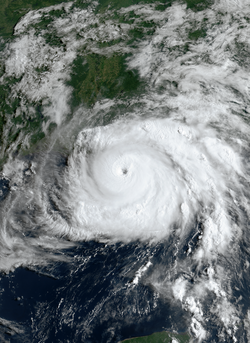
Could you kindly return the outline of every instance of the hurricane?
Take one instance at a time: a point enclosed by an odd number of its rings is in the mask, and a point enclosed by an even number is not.
[[[10,334],[16,342],[61,342],[116,343],[164,332],[172,341],[199,342],[248,342],[250,338],[249,245],[250,166],[249,157],[250,130],[249,73],[249,7],[244,1],[191,2],[187,1],[129,3],[123,5],[73,1],[42,8],[33,7],[19,18],[13,29],[12,38],[0,38],[0,205],[0,339],[7,342]]]
[[[137,244],[148,247],[144,259],[144,267],[140,267],[133,277],[132,285],[136,285],[153,263],[157,263],[153,254],[166,245],[170,250],[167,257],[174,256],[170,270],[160,263],[161,274],[157,271],[152,271],[148,279],[155,291],[167,298],[182,302],[185,309],[193,314],[190,331],[201,341],[207,337],[200,302],[205,301],[211,292],[217,296],[217,304],[213,311],[221,316],[221,307],[233,313],[221,318],[227,330],[238,321],[224,291],[226,272],[222,260],[235,258],[231,254],[239,254],[238,245],[244,235],[242,229],[248,219],[248,180],[246,176],[247,166],[242,156],[245,143],[243,135],[230,139],[230,126],[226,127],[227,117],[217,123],[191,118],[182,118],[174,112],[164,116],[133,116],[127,119],[121,118],[108,125],[89,128],[81,130],[76,137],[69,155],[52,152],[39,155],[41,170],[35,162],[26,171],[30,179],[25,188],[21,187],[17,196],[9,200],[15,206],[8,208],[10,221],[6,223],[2,235],[2,269],[7,270],[23,264],[47,265],[58,261],[70,263],[72,257],[63,251],[82,242],[94,242],[112,247],[122,244]],[[192,267],[197,270],[195,286],[189,287],[187,276],[183,278],[180,270]],[[233,125],[238,127],[244,132],[245,125],[241,118],[236,117]],[[22,200],[24,196],[28,201],[24,208]],[[199,275],[205,267],[205,274]],[[199,300],[198,304],[195,300],[195,295]]]
[[[63,180],[67,186],[63,194],[65,201],[73,216],[65,232],[73,239],[99,239],[106,238],[115,241],[126,241],[140,240],[159,241],[166,238],[174,231],[180,237],[186,237],[190,227],[199,218],[203,225],[202,252],[208,255],[218,250],[223,252],[233,236],[234,224],[228,212],[228,205],[233,206],[235,200],[232,194],[237,183],[240,191],[241,187],[238,180],[242,174],[241,159],[236,150],[224,141],[210,128],[198,123],[188,125],[171,117],[155,119],[122,121],[107,126],[84,130],[80,133],[68,162],[68,167]]]

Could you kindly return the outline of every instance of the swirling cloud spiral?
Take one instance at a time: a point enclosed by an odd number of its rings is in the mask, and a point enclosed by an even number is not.
[[[65,177],[69,188],[66,201],[68,205],[72,210],[72,225],[70,232],[72,238],[97,239],[106,238],[115,241],[147,240],[156,241],[166,238],[174,231],[183,238],[198,216],[203,223],[204,229],[203,242],[207,252],[223,247],[229,242],[232,232],[232,227],[227,211],[227,202],[231,201],[227,195],[229,187],[233,187],[233,183],[241,172],[241,163],[235,151],[227,144],[218,138],[213,130],[200,124],[188,125],[170,118],[139,121],[119,121],[107,126],[83,130],[79,135],[72,154],[69,159],[69,167]]]

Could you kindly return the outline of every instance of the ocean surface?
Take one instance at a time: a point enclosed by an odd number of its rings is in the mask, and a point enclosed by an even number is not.
[[[5,12],[1,12],[3,27],[0,31],[0,167],[0,341],[5,342],[81,342],[98,343],[119,342],[127,338],[147,335],[165,330],[176,333],[189,332],[191,342],[248,342],[250,338],[249,242],[250,192],[250,128],[249,124],[250,106],[250,8],[248,2],[243,0],[140,2],[75,1],[62,3],[50,0],[41,4],[21,2],[15,5],[6,1]]]

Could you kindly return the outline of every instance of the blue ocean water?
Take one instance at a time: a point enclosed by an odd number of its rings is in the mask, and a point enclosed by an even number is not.
[[[95,242],[81,243],[77,248],[64,252],[73,257],[73,263],[58,262],[45,268],[19,268],[7,275],[1,275],[0,285],[2,292],[0,310],[0,316],[21,327],[22,333],[12,334],[15,329],[1,325],[2,336],[7,340],[9,335],[13,335],[11,341],[16,342],[27,342],[116,342],[129,337],[148,334],[165,329],[174,329],[183,333],[187,328],[185,314],[181,310],[181,306],[172,305],[170,300],[166,300],[162,297],[156,298],[154,288],[149,284],[133,287],[133,277],[138,267],[147,262],[148,254],[153,255],[152,261],[158,264],[172,263],[167,247],[162,243],[154,247],[145,246],[139,243],[125,245],[119,244],[108,246]]]

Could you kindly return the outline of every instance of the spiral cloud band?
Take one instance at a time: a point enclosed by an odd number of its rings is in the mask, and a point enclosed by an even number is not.
[[[158,241],[167,237],[173,231],[177,232],[178,236],[183,237],[194,220],[200,220],[203,225],[203,244],[205,248],[201,253],[210,253],[217,249],[223,249],[229,242],[232,232],[232,227],[227,210],[227,202],[233,201],[228,194],[228,187],[233,187],[234,180],[241,174],[241,164],[236,152],[227,144],[216,137],[215,131],[202,125],[188,125],[170,118],[139,121],[119,121],[107,126],[83,130],[79,135],[73,152],[69,159],[69,168],[66,176],[66,180],[69,187],[68,206],[72,209],[73,217],[72,227],[79,228],[70,230],[73,239],[77,232],[78,237],[90,239],[108,238],[116,241],[147,240]]]

